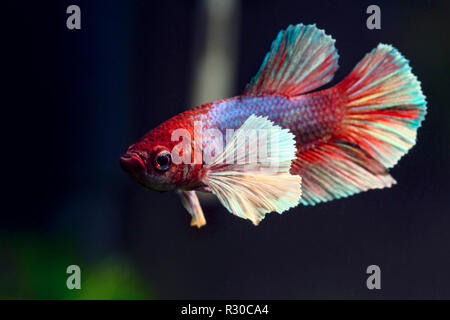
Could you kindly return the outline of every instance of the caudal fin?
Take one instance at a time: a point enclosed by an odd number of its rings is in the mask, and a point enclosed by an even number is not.
[[[415,144],[417,131],[426,113],[426,101],[421,89],[420,83],[412,72],[407,60],[396,49],[389,45],[380,44],[362,59],[348,76],[337,86],[346,100],[346,114],[344,121],[345,134],[348,141],[356,144],[386,168],[392,168],[402,156]]]
[[[305,152],[299,153],[291,168],[291,173],[300,175],[303,182],[301,204],[309,205],[344,197],[371,189],[390,187],[395,181],[389,174],[387,169],[393,167],[397,162],[415,143],[417,130],[426,113],[426,102],[418,80],[412,73],[407,60],[392,46],[381,44],[362,59],[348,76],[337,87],[343,102],[344,119],[340,128],[327,142]]]

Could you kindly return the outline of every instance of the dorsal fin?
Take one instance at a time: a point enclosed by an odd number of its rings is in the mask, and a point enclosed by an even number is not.
[[[338,54],[334,46],[335,40],[330,36],[325,34],[323,30],[319,29],[314,25],[307,25],[299,24],[295,26],[290,25],[285,31],[280,31],[277,37],[273,42],[270,50],[266,55],[264,60],[257,74],[250,82],[247,86],[243,94],[248,95],[275,94],[281,94],[292,96],[302,94],[322,86],[331,81],[338,67]]]

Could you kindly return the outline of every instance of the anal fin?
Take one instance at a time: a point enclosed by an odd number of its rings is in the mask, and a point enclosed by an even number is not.
[[[396,183],[387,171],[385,167],[368,153],[354,143],[336,137],[310,150],[299,153],[291,168],[291,174],[298,174],[302,176],[302,198],[299,202],[305,205],[313,205],[320,202],[324,202],[349,196],[366,190],[389,187]]]

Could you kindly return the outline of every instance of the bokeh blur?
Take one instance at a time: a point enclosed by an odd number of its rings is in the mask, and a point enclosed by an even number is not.
[[[0,299],[135,299],[224,298],[247,299],[354,298],[450,298],[450,140],[450,40],[450,1],[376,1],[381,10],[381,30],[368,30],[366,9],[373,1],[229,1],[192,1],[60,0],[56,1],[21,1],[4,10],[5,32],[4,44],[7,92],[2,104],[7,115],[12,114],[17,121],[12,122],[5,115],[4,138],[4,205],[0,219]],[[208,224],[202,229],[190,228],[190,218],[175,194],[146,191],[120,170],[118,159],[127,147],[164,120],[196,104],[239,94],[249,79],[253,76],[279,30],[298,22],[317,25],[336,39],[340,68],[330,86],[343,79],[360,59],[380,42],[392,44],[409,59],[427,97],[428,113],[418,136],[417,145],[390,171],[399,183],[391,189],[372,191],[313,207],[300,206],[282,215],[271,214],[257,227],[228,213],[215,199],[205,199],[204,211]],[[373,264],[380,265],[382,289],[369,291],[366,286],[366,267]],[[81,268],[82,290],[68,290],[66,268],[73,263]],[[68,30],[66,8],[75,3],[81,8],[81,30]]]

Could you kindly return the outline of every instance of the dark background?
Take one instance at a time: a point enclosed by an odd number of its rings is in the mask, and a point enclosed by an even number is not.
[[[417,144],[391,172],[398,184],[390,189],[373,191],[311,207],[300,206],[282,215],[271,214],[257,227],[230,214],[215,201],[203,206],[208,224],[202,229],[188,227],[190,219],[175,193],[158,193],[145,190],[120,170],[118,159],[128,146],[158,124],[189,107],[193,62],[202,48],[196,46],[203,21],[195,14],[199,1],[73,1],[25,2],[4,8],[2,20],[5,24],[2,50],[4,54],[3,139],[4,206],[0,220],[0,298],[95,298],[99,299],[120,298],[259,298],[282,299],[318,298],[450,298],[450,185],[449,146],[450,124],[449,90],[450,54],[449,29],[450,5],[445,1],[379,1],[373,2],[317,1],[242,1],[240,5],[236,95],[256,72],[275,35],[289,24],[314,23],[336,39],[340,67],[331,86],[343,79],[360,59],[380,42],[392,44],[409,59],[427,97],[428,115],[419,131]],[[78,264],[82,271],[82,291],[68,291],[65,285],[66,266]],[[80,5],[82,13],[82,30],[71,31],[66,28],[66,7],[71,4]],[[380,5],[382,18],[382,30],[367,30],[365,9],[371,4]],[[369,291],[366,287],[366,267],[372,264],[381,266],[381,290]]]

